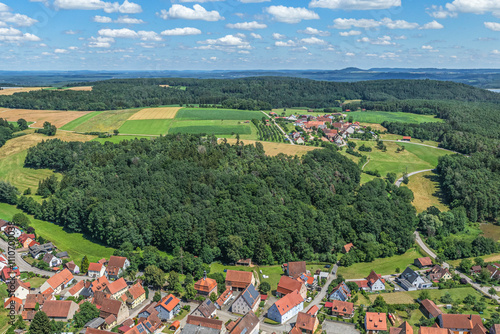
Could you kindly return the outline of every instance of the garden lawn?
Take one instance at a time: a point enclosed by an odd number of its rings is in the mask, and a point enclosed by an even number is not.
[[[114,143],[118,143],[122,141],[127,140],[139,139],[144,138],[150,139],[153,137],[147,136],[139,136],[121,135],[117,135],[119,136],[114,136],[106,138],[96,138],[91,141],[96,141],[101,143],[110,142]]]
[[[414,123],[418,124],[428,122],[445,122],[442,119],[436,118],[432,115],[425,115],[397,112],[371,111],[358,111],[354,112],[343,112],[348,118],[353,116],[354,122],[373,123],[380,124],[385,121],[394,122],[410,123]]]
[[[29,279],[24,282],[30,283],[31,288],[37,288],[41,286],[46,280],[46,279],[39,277],[33,277]]]
[[[115,249],[95,243],[87,239],[80,233],[69,233],[63,230],[63,227],[45,221],[34,219],[33,216],[27,215],[31,222],[30,226],[34,227],[37,235],[41,236],[46,239],[52,241],[55,246],[61,251],[67,251],[70,257],[70,259],[75,261],[79,265],[84,255],[87,255],[90,262],[96,262],[103,258],[109,258],[113,253]],[[14,214],[19,213],[23,212],[15,207],[15,206],[3,203],[0,203],[0,219],[11,220]]]
[[[466,296],[470,294],[477,297],[479,300],[483,295],[471,287],[462,287],[464,288],[445,289],[427,290],[430,295],[430,299],[438,305],[443,304],[438,300],[447,293],[445,292],[449,292],[453,300],[458,300],[462,301]],[[404,304],[413,303],[420,296],[421,290],[407,292],[406,291],[390,293],[382,293],[380,294],[388,304]],[[379,294],[370,294],[369,297],[372,303]]]
[[[183,108],[176,113],[175,119],[178,120],[244,120],[260,119],[265,115],[259,111],[236,110],[232,109],[215,109],[193,108]]]
[[[71,121],[60,128],[62,130],[72,130],[88,121],[94,117],[104,112],[105,111],[94,111],[78,118],[72,121]]]
[[[173,120],[131,120],[126,122],[119,128],[119,132],[123,134],[136,135],[155,135],[166,134]]]
[[[363,262],[354,264],[348,267],[339,267],[337,273],[342,275],[346,279],[359,279],[367,277],[373,269],[378,274],[383,275],[396,274],[396,268],[399,268],[402,273],[406,267],[413,264],[413,260],[422,256],[415,248],[411,248],[405,254],[384,258],[379,258],[370,263]],[[413,270],[417,268],[412,266]]]

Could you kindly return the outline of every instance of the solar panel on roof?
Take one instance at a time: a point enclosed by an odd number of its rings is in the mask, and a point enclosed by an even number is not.
[[[168,303],[174,298],[172,297],[171,297],[167,299],[164,304],[166,305],[170,304]]]
[[[207,303],[205,304],[210,305],[211,304],[211,300],[207,300]]]
[[[153,325],[149,322],[146,322],[146,326],[149,328],[153,327],[151,326]]]
[[[247,332],[247,328],[244,328],[241,333],[241,334],[245,334]]]

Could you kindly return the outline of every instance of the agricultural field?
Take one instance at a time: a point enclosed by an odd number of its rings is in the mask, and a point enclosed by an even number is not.
[[[298,108],[286,108],[272,109],[273,112],[277,113],[280,118],[284,112],[285,117],[286,116],[301,114],[302,115],[321,116],[325,114],[325,112],[308,112],[308,108],[302,108],[296,107]],[[342,109],[339,107],[330,107],[335,110],[333,111],[336,112],[342,112]],[[266,111],[267,114],[270,111]]]
[[[305,154],[310,151],[318,149],[322,149],[320,147],[297,145],[292,145],[285,143],[268,142],[260,141],[263,146],[265,151],[268,156],[275,156],[281,153],[294,156],[295,155],[301,156]],[[252,140],[240,140],[246,145],[254,145],[258,141]],[[231,144],[236,144],[236,139],[232,138],[228,138],[227,142]]]
[[[252,134],[251,124],[246,124],[240,121],[232,120],[186,120],[184,121],[174,121],[168,132],[169,134],[184,133],[196,134],[203,133],[217,135],[229,135],[233,133],[243,135],[247,135]]]
[[[138,110],[134,109],[126,109],[123,110],[97,111],[86,115],[74,121],[67,124],[61,129],[66,130],[71,130],[84,133],[89,132],[111,132],[114,130],[118,130],[127,120],[132,115]]]
[[[179,107],[161,107],[157,108],[148,108],[142,109],[130,116],[129,120],[136,120],[157,119],[171,119],[175,118],[177,113],[181,108]]]
[[[369,263],[357,263],[347,267],[339,267],[338,271],[337,273],[342,275],[346,279],[358,279],[367,277],[373,269],[378,274],[387,275],[396,273],[396,268],[399,268],[402,273],[406,267],[411,265],[412,269],[418,269],[412,265],[415,258],[418,258],[423,256],[417,249],[412,248],[402,255],[397,255],[390,257],[377,259],[373,262]]]
[[[397,112],[371,111],[357,111],[355,112],[343,112],[349,117],[353,117],[354,121],[366,123],[373,123],[380,124],[385,121],[401,122],[406,123],[416,123],[418,124],[428,122],[444,122],[444,120],[435,117],[431,115],[425,115]]]
[[[44,90],[52,90],[59,91],[63,90],[82,91],[92,91],[93,87],[91,86],[76,86],[74,87],[52,87],[44,88]]]
[[[0,90],[0,95],[12,95],[16,93],[28,92],[33,91],[41,90],[45,88],[46,87],[20,87],[18,88],[14,87],[12,88],[7,88]]]
[[[242,121],[255,119],[259,120],[266,116],[259,111],[236,110],[232,109],[212,109],[190,108],[184,108],[179,111],[175,117],[176,120],[238,120]]]
[[[39,181],[44,179],[53,174],[51,170],[40,169],[34,170],[35,169],[24,168],[24,160],[27,153],[27,149],[39,143],[44,140],[56,138],[66,141],[87,141],[96,137],[94,136],[88,136],[59,131],[54,137],[50,137],[40,134],[32,133],[34,130],[28,130],[29,134],[9,140],[4,146],[0,148],[0,180],[8,181],[18,188],[22,192],[29,187],[35,192]]]
[[[437,175],[432,171],[417,174],[409,177],[410,181],[407,186],[409,188],[413,191],[415,199],[412,203],[419,213],[425,210],[430,206],[434,206],[442,211],[448,211],[449,209],[445,203],[444,205],[440,192],[440,188]],[[497,232],[500,239],[500,227]]]
[[[136,135],[162,135],[166,134],[172,122],[172,120],[161,119],[163,120],[129,120],[125,121],[123,125],[119,128],[119,132],[123,134]]]
[[[427,147],[410,143],[383,142],[387,147],[387,151],[383,152],[375,147],[376,141],[361,141],[355,140],[357,150],[362,144],[372,148],[372,152],[359,152],[368,157],[369,162],[364,169],[366,171],[373,171],[378,170],[382,177],[385,177],[387,173],[392,172],[396,173],[398,177],[402,177],[406,170],[410,173],[416,171],[427,169],[432,169],[436,167],[438,162],[438,158],[451,153],[444,150]],[[376,177],[362,173],[362,183],[366,183]],[[340,152],[357,163],[360,159],[347,153],[344,150]],[[397,148],[403,146],[405,147],[404,152],[396,153]]]
[[[70,259],[75,261],[78,265],[85,254],[88,256],[90,262],[95,262],[102,258],[108,258],[113,254],[114,249],[94,242],[89,240],[80,233],[69,233],[65,231],[62,226],[59,226],[52,223],[36,219],[32,216],[28,215],[31,222],[31,226],[36,229],[36,234],[41,236],[46,239],[52,241],[57,248],[68,252]],[[0,203],[0,219],[11,220],[14,214],[19,213],[23,212],[15,207],[15,206],[3,203]]]
[[[47,121],[59,128],[68,123],[80,117],[91,112],[88,111],[72,111],[50,110],[40,110],[18,109],[12,109],[0,108],[0,117],[8,120],[9,121],[16,121],[22,118],[30,122],[34,122],[37,124],[32,124],[32,127],[42,127],[44,122]]]

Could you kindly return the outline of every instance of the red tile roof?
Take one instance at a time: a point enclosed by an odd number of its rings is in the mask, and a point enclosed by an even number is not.
[[[316,317],[310,314],[305,313],[303,312],[299,312],[297,316],[296,322],[295,326],[301,329],[306,331],[313,332],[314,330],[315,325],[316,321]]]
[[[127,259],[126,257],[112,256],[111,256],[109,261],[108,264],[109,267],[116,267],[123,268],[125,264],[126,259]]]
[[[12,301],[16,304],[16,310],[18,310],[22,304],[22,300],[16,297],[12,296],[6,300],[4,304],[4,308],[8,308]]]
[[[198,291],[207,293],[211,291],[215,288],[217,287],[217,283],[214,279],[208,278],[202,278],[195,283],[194,288]]]
[[[224,305],[224,304],[227,300],[228,299],[232,296],[232,291],[230,287],[226,287],[226,289],[220,296],[217,300],[216,303],[220,306]]]
[[[118,300],[108,299],[110,298],[104,298],[102,302],[102,305],[100,309],[100,316],[104,318],[109,316],[111,314],[117,316],[122,305],[122,302]]]
[[[43,310],[47,315],[48,317],[53,318],[67,318],[69,314],[71,306],[75,303],[73,301],[59,300],[49,300],[51,301],[46,301],[43,306]]]
[[[84,288],[84,280],[77,282],[74,286],[70,288],[68,292],[72,295],[74,296],[77,293]]]
[[[135,300],[137,299],[144,294],[145,294],[145,291],[141,284],[138,282],[137,282],[129,288],[128,292],[131,294],[133,299]]]
[[[109,284],[109,282],[106,276],[103,276],[99,278],[92,282],[92,286],[91,288],[94,293],[97,291],[103,291]]]
[[[343,315],[352,315],[354,310],[354,304],[352,303],[338,300],[334,300],[332,303],[332,313],[337,313]]]
[[[306,312],[306,313],[310,314],[315,315],[317,314],[319,310],[318,306],[314,305]]]
[[[412,334],[414,333],[413,329],[410,324],[406,321],[398,327],[394,327],[390,328],[390,330],[389,334]]]
[[[426,299],[421,301],[421,305],[431,316],[436,318],[437,317],[441,314],[443,313],[432,300]]]
[[[192,325],[206,327],[221,330],[223,329],[224,323],[223,321],[214,319],[210,319],[202,317],[190,315],[188,315],[186,324],[187,323]]]
[[[303,298],[302,297],[297,290],[295,290],[277,301],[273,304],[277,307],[279,313],[282,315],[286,314],[289,311],[294,307],[298,305],[303,302]]]
[[[367,331],[374,331],[372,330],[381,331],[387,331],[387,328],[386,313],[366,312],[365,319],[365,326]]]
[[[353,243],[349,243],[343,246],[343,248],[344,252],[347,253],[350,251],[353,246]]]
[[[180,300],[173,295],[171,294],[163,298],[158,304],[159,305],[160,305],[168,311],[170,312],[171,311],[180,303]],[[168,304],[167,302],[168,300]]]
[[[432,266],[432,260],[428,257],[421,257],[423,258],[419,258],[418,257],[417,262],[419,262],[421,266]]]
[[[100,272],[102,268],[103,265],[99,263],[90,263],[88,269],[88,271]]]
[[[442,327],[452,329],[461,329],[472,330],[477,323],[483,326],[481,318],[479,315],[454,314],[442,314]]]
[[[244,288],[250,284],[252,283],[253,272],[244,271],[228,270],[226,274],[226,284],[232,286],[240,288]]]
[[[294,279],[287,276],[281,276],[279,283],[278,282],[277,292],[281,294],[285,295],[292,292],[296,290],[300,290],[302,287],[302,283],[297,280]]]
[[[123,277],[115,281],[112,281],[114,282],[108,284],[107,287],[109,291],[112,295],[127,288],[127,284]]]
[[[380,279],[381,279],[381,275],[376,274],[375,271],[372,270],[368,277],[367,276],[367,281],[372,285],[377,281]]]
[[[288,275],[295,278],[306,272],[306,262],[304,261],[298,261],[296,262],[288,262]]]
[[[442,328],[434,327],[420,327],[419,332],[419,334],[453,334],[450,330]]]
[[[74,278],[73,275],[68,269],[65,269],[51,277],[47,280],[47,282],[54,290],[58,287],[63,284],[67,284],[69,282]]]

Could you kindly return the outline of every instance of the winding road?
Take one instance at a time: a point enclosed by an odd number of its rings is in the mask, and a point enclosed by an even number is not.
[[[426,169],[424,170],[417,171],[407,174],[408,178],[409,177],[413,175],[425,172],[432,171],[435,169]],[[400,177],[395,183],[396,186],[399,187],[403,181],[404,177]]]

